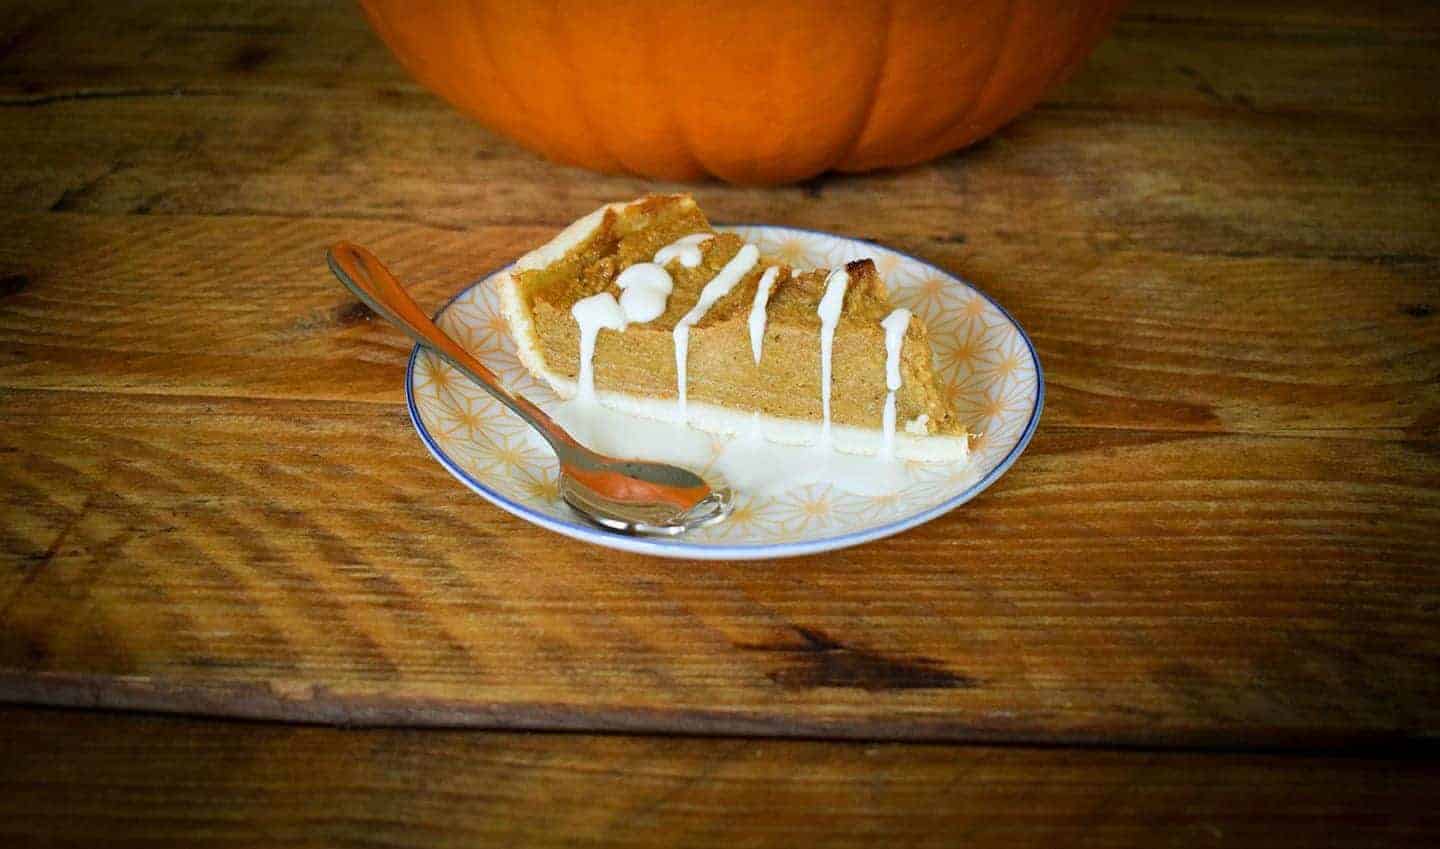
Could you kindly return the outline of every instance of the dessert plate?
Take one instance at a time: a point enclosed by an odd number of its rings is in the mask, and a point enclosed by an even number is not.
[[[772,497],[737,493],[736,509],[727,521],[674,540],[623,536],[591,526],[564,504],[557,492],[557,462],[548,447],[525,423],[434,355],[417,347],[409,359],[405,391],[412,422],[428,450],[456,478],[490,502],[532,523],[573,538],[616,549],[676,558],[759,559],[810,554],[851,546],[895,534],[935,518],[973,498],[1003,475],[1025,448],[1041,416],[1044,388],[1041,366],[1031,340],[1003,308],[979,290],[935,266],[875,244],[819,232],[772,226],[725,226],[770,255],[800,267],[831,267],[865,257],[872,257],[890,289],[893,304],[909,308],[927,322],[938,372],[962,421],[973,435],[970,462],[963,466],[913,464],[910,484],[896,494],[876,497],[848,494],[824,484],[801,486]],[[519,362],[494,287],[498,271],[461,293],[440,311],[436,322],[517,391],[548,410],[560,400],[547,385],[533,378]]]

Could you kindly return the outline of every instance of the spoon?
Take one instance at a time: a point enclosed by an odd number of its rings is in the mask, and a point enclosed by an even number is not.
[[[537,430],[553,448],[560,462],[559,492],[567,503],[581,515],[605,529],[627,534],[672,536],[724,520],[734,503],[729,489],[713,489],[698,475],[673,465],[608,457],[583,446],[534,403],[510,392],[492,372],[443,331],[420,308],[405,289],[373,254],[357,244],[341,241],[327,251],[328,266],[342,284],[379,315],[409,334],[418,344],[437,354]]]

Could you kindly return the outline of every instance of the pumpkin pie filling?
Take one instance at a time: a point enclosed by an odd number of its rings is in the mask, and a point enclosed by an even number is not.
[[[884,282],[868,258],[835,270],[798,270],[779,260],[755,255],[736,234],[715,232],[690,196],[650,196],[628,204],[612,204],[577,222],[547,245],[521,259],[500,284],[503,308],[525,366],[565,398],[574,398],[583,380],[581,311],[595,305],[619,314],[642,301],[649,303],[639,318],[595,333],[588,375],[600,403],[633,415],[685,422],[701,430],[734,435],[761,421],[766,439],[793,444],[828,442],[842,453],[871,454],[893,451],[901,458],[951,462],[966,457],[968,437],[945,401],[932,367],[932,354],[923,322],[891,307]],[[831,290],[833,334],[827,347],[822,304]],[[824,346],[829,348],[829,417],[826,412]],[[655,288],[641,296],[636,287],[662,284],[668,274],[668,299]]]

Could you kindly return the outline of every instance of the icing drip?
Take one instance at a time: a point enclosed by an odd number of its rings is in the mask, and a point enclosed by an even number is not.
[[[639,263],[626,268],[616,279],[616,285],[623,290],[619,302],[628,323],[643,324],[653,320],[663,314],[670,294],[673,290],[673,280],[670,275],[661,265],[653,263]]]
[[[622,332],[626,326],[625,316],[614,296],[607,292],[581,299],[572,306],[571,312],[579,327],[580,338],[578,386],[576,400],[586,404],[595,400],[593,361],[595,342],[600,329],[605,328]]]
[[[770,267],[764,273],[758,283],[757,289],[748,320],[751,345],[754,360],[757,366],[760,364],[764,334],[766,326],[768,301],[774,284],[779,272],[778,267]]]
[[[747,435],[748,439],[753,442],[760,442],[764,440],[764,436],[760,421],[760,412],[756,409],[752,414],[750,429]]]
[[[821,447],[826,449],[830,447],[831,417],[831,389],[832,355],[834,333],[841,315],[845,293],[849,280],[848,272],[842,267],[832,271],[826,279],[826,287],[817,311],[821,321],[821,385],[823,420],[821,439]]]
[[[882,457],[893,457],[894,451],[896,416],[896,392],[902,385],[900,370],[900,357],[904,336],[908,328],[912,315],[908,309],[900,308],[895,310],[880,323],[885,330],[886,360],[886,378],[887,394],[882,421],[883,425]]]
[[[673,259],[678,258],[682,266],[688,268],[695,268],[701,263],[702,257],[699,245],[712,238],[714,234],[708,233],[697,233],[685,236],[658,250],[654,257],[654,263],[663,266]]]
[[[703,288],[696,304],[680,320],[672,332],[674,343],[677,374],[678,407],[681,419],[685,419],[687,402],[687,374],[689,329],[700,321],[712,306],[732,290],[738,283],[758,262],[759,252],[754,244],[745,244],[737,253]]]
[[[887,458],[894,456],[894,442],[896,411],[896,393],[888,390],[882,416],[882,426],[884,430],[884,439],[880,456]]]
[[[687,392],[688,346],[690,326],[682,321],[672,331],[674,350],[674,355],[677,372],[677,398],[679,418],[683,421],[687,418]]]

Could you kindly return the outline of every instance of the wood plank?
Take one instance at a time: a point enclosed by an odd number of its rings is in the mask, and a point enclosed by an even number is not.
[[[591,845],[620,846],[972,846],[1272,846],[1280,834],[1286,846],[1383,847],[1421,846],[1440,838],[1440,823],[1430,803],[1440,789],[1434,765],[1412,760],[873,744],[305,728],[10,709],[0,711],[0,833],[10,845],[359,846]]]
[[[1263,32],[1304,32],[1315,29],[1344,33],[1348,39],[1357,40],[1368,34],[1373,38],[1402,37],[1415,33],[1428,34],[1431,27],[1440,22],[1440,10],[1425,0],[1409,0],[1361,5],[1338,0],[1268,0],[1262,3],[1230,4],[1212,3],[1200,8],[1188,0],[1144,0],[1133,5],[1126,16],[1126,20],[1143,20],[1210,27],[1227,26],[1237,31],[1256,30]]]
[[[1440,20],[1432,3],[1388,3],[1384,9],[1336,3],[1325,6],[1309,0],[1209,7],[1198,15],[1192,3],[1143,0],[1126,12],[1083,74],[1046,99],[1051,104],[1139,109],[1243,106],[1267,112],[1306,111],[1370,116],[1383,121],[1414,120],[1434,112],[1434,100],[1420,96],[1440,72],[1427,60]],[[424,91],[405,75],[352,7],[323,0],[260,0],[238,8],[187,0],[147,0],[119,6],[90,2],[44,8],[29,4],[0,5],[0,29],[9,34],[0,63],[0,103],[21,104],[70,99],[139,97],[160,94],[294,94],[304,90],[367,91],[385,98],[411,97]]]
[[[1097,251],[1077,246],[1058,262],[1060,248],[998,243],[956,253],[936,252],[930,257],[982,286],[1013,312],[1037,343],[1050,386],[1045,425],[1425,439],[1440,436],[1440,265],[1265,257],[1207,258],[1136,251]],[[456,233],[403,223],[349,220],[61,215],[0,215],[0,279],[11,281],[0,311],[0,387],[35,389],[401,402],[402,366],[410,348],[400,333],[377,323],[333,281],[324,266],[323,246],[344,237],[372,245],[431,308],[553,234],[545,227],[487,227]]]
[[[216,86],[259,84],[268,89],[369,87],[389,83],[417,92],[353,7],[327,0],[255,0],[242,6],[215,5],[194,0],[137,0],[122,7],[96,2],[60,4],[0,3],[0,28],[9,35],[0,58],[0,91],[7,100],[103,92],[121,76],[138,87],[174,90],[203,78]],[[1308,107],[1393,113],[1405,92],[1418,90],[1418,83],[1393,90],[1357,93],[1365,77],[1319,61],[1336,49],[1363,50],[1369,62],[1405,55],[1402,48],[1433,44],[1440,15],[1426,0],[1367,5],[1309,0],[1276,0],[1247,4],[1211,4],[1202,10],[1183,0],[1141,0],[1123,14],[1107,47],[1114,60],[1133,62],[1111,71],[1081,75],[1095,83],[1109,77],[1126,92],[1183,97],[1205,94],[1176,76],[1137,73],[1138,69],[1166,71],[1160,49],[1190,53],[1236,81],[1258,75],[1298,89],[1277,85],[1244,94],[1255,99],[1299,95]],[[1093,88],[1072,83],[1063,101],[1088,100]],[[1413,57],[1404,69],[1426,70]]]
[[[1342,17],[1325,38],[1296,38],[1296,24],[1198,24],[1163,5],[1154,13],[1141,6],[1086,72],[1037,111],[976,151],[892,174],[831,178],[782,191],[702,185],[695,190],[721,220],[776,222],[866,235],[907,247],[1061,242],[1182,253],[1436,258],[1440,229],[1433,211],[1440,168],[1433,132],[1437,115],[1434,34],[1423,6],[1361,27]],[[237,24],[233,10],[211,4],[147,3],[124,24],[84,6],[68,17],[34,24],[0,63],[10,93],[0,111],[8,142],[0,186],[16,210],[342,216],[424,221],[450,228],[494,224],[563,224],[605,201],[641,194],[654,184],[549,166],[475,126],[408,82],[348,7],[264,4],[252,25]],[[1350,44],[1352,62],[1335,57],[1335,42]],[[885,196],[884,215],[875,212],[874,194]],[[112,38],[116,26],[135,38]]]
[[[1023,464],[967,508],[882,544],[775,564],[672,562],[606,552],[535,529],[472,497],[419,450],[402,409],[373,403],[11,390],[3,397],[0,478],[6,481],[5,570],[0,573],[0,699],[334,721],[957,739],[1299,745],[1425,738],[1438,720],[1440,637],[1434,626],[1440,558],[1440,479],[1433,443],[1044,427]]]
[[[663,184],[562,169],[521,154],[424,97],[396,105],[328,94],[268,98],[150,95],[123,101],[81,100],[6,115],[9,166],[0,175],[0,187],[18,210],[158,214],[345,216],[416,221],[453,229],[488,224],[564,224],[608,201],[658,191],[690,189],[722,221],[777,223],[863,236],[907,248],[935,243],[1070,242],[1186,253],[1434,258],[1437,233],[1431,188],[1440,176],[1440,159],[1432,134],[1319,124],[1299,128],[1295,119],[1210,117],[1167,112],[1147,119],[1111,109],[1043,110],[1005,130],[983,148],[903,171],[865,177],[835,177],[783,191]],[[79,141],[57,151],[50,140],[57,120]],[[874,207],[874,191],[888,196],[883,214]],[[80,137],[82,128],[98,125],[106,132]]]
[[[349,6],[322,2],[227,4],[156,0],[132,4],[0,5],[0,190],[8,200],[0,230],[0,697],[50,702],[332,721],[951,739],[1294,745],[1432,740],[1436,717],[1440,384],[1440,238],[1434,6],[1281,3],[1200,11],[1176,0],[1138,4],[1084,74],[985,146],[915,169],[768,191],[704,184],[695,191],[717,218],[796,224],[875,238],[958,271],[997,295],[1033,333],[1050,376],[1051,404],[1037,443],[1013,474],[967,509],[883,545],[781,564],[670,564],[596,553],[513,520],[468,495],[420,452],[397,403],[405,346],[340,294],[321,265],[322,246],[343,235],[373,244],[431,306],[601,202],[658,188],[643,181],[554,168],[467,122],[405,80]]]

